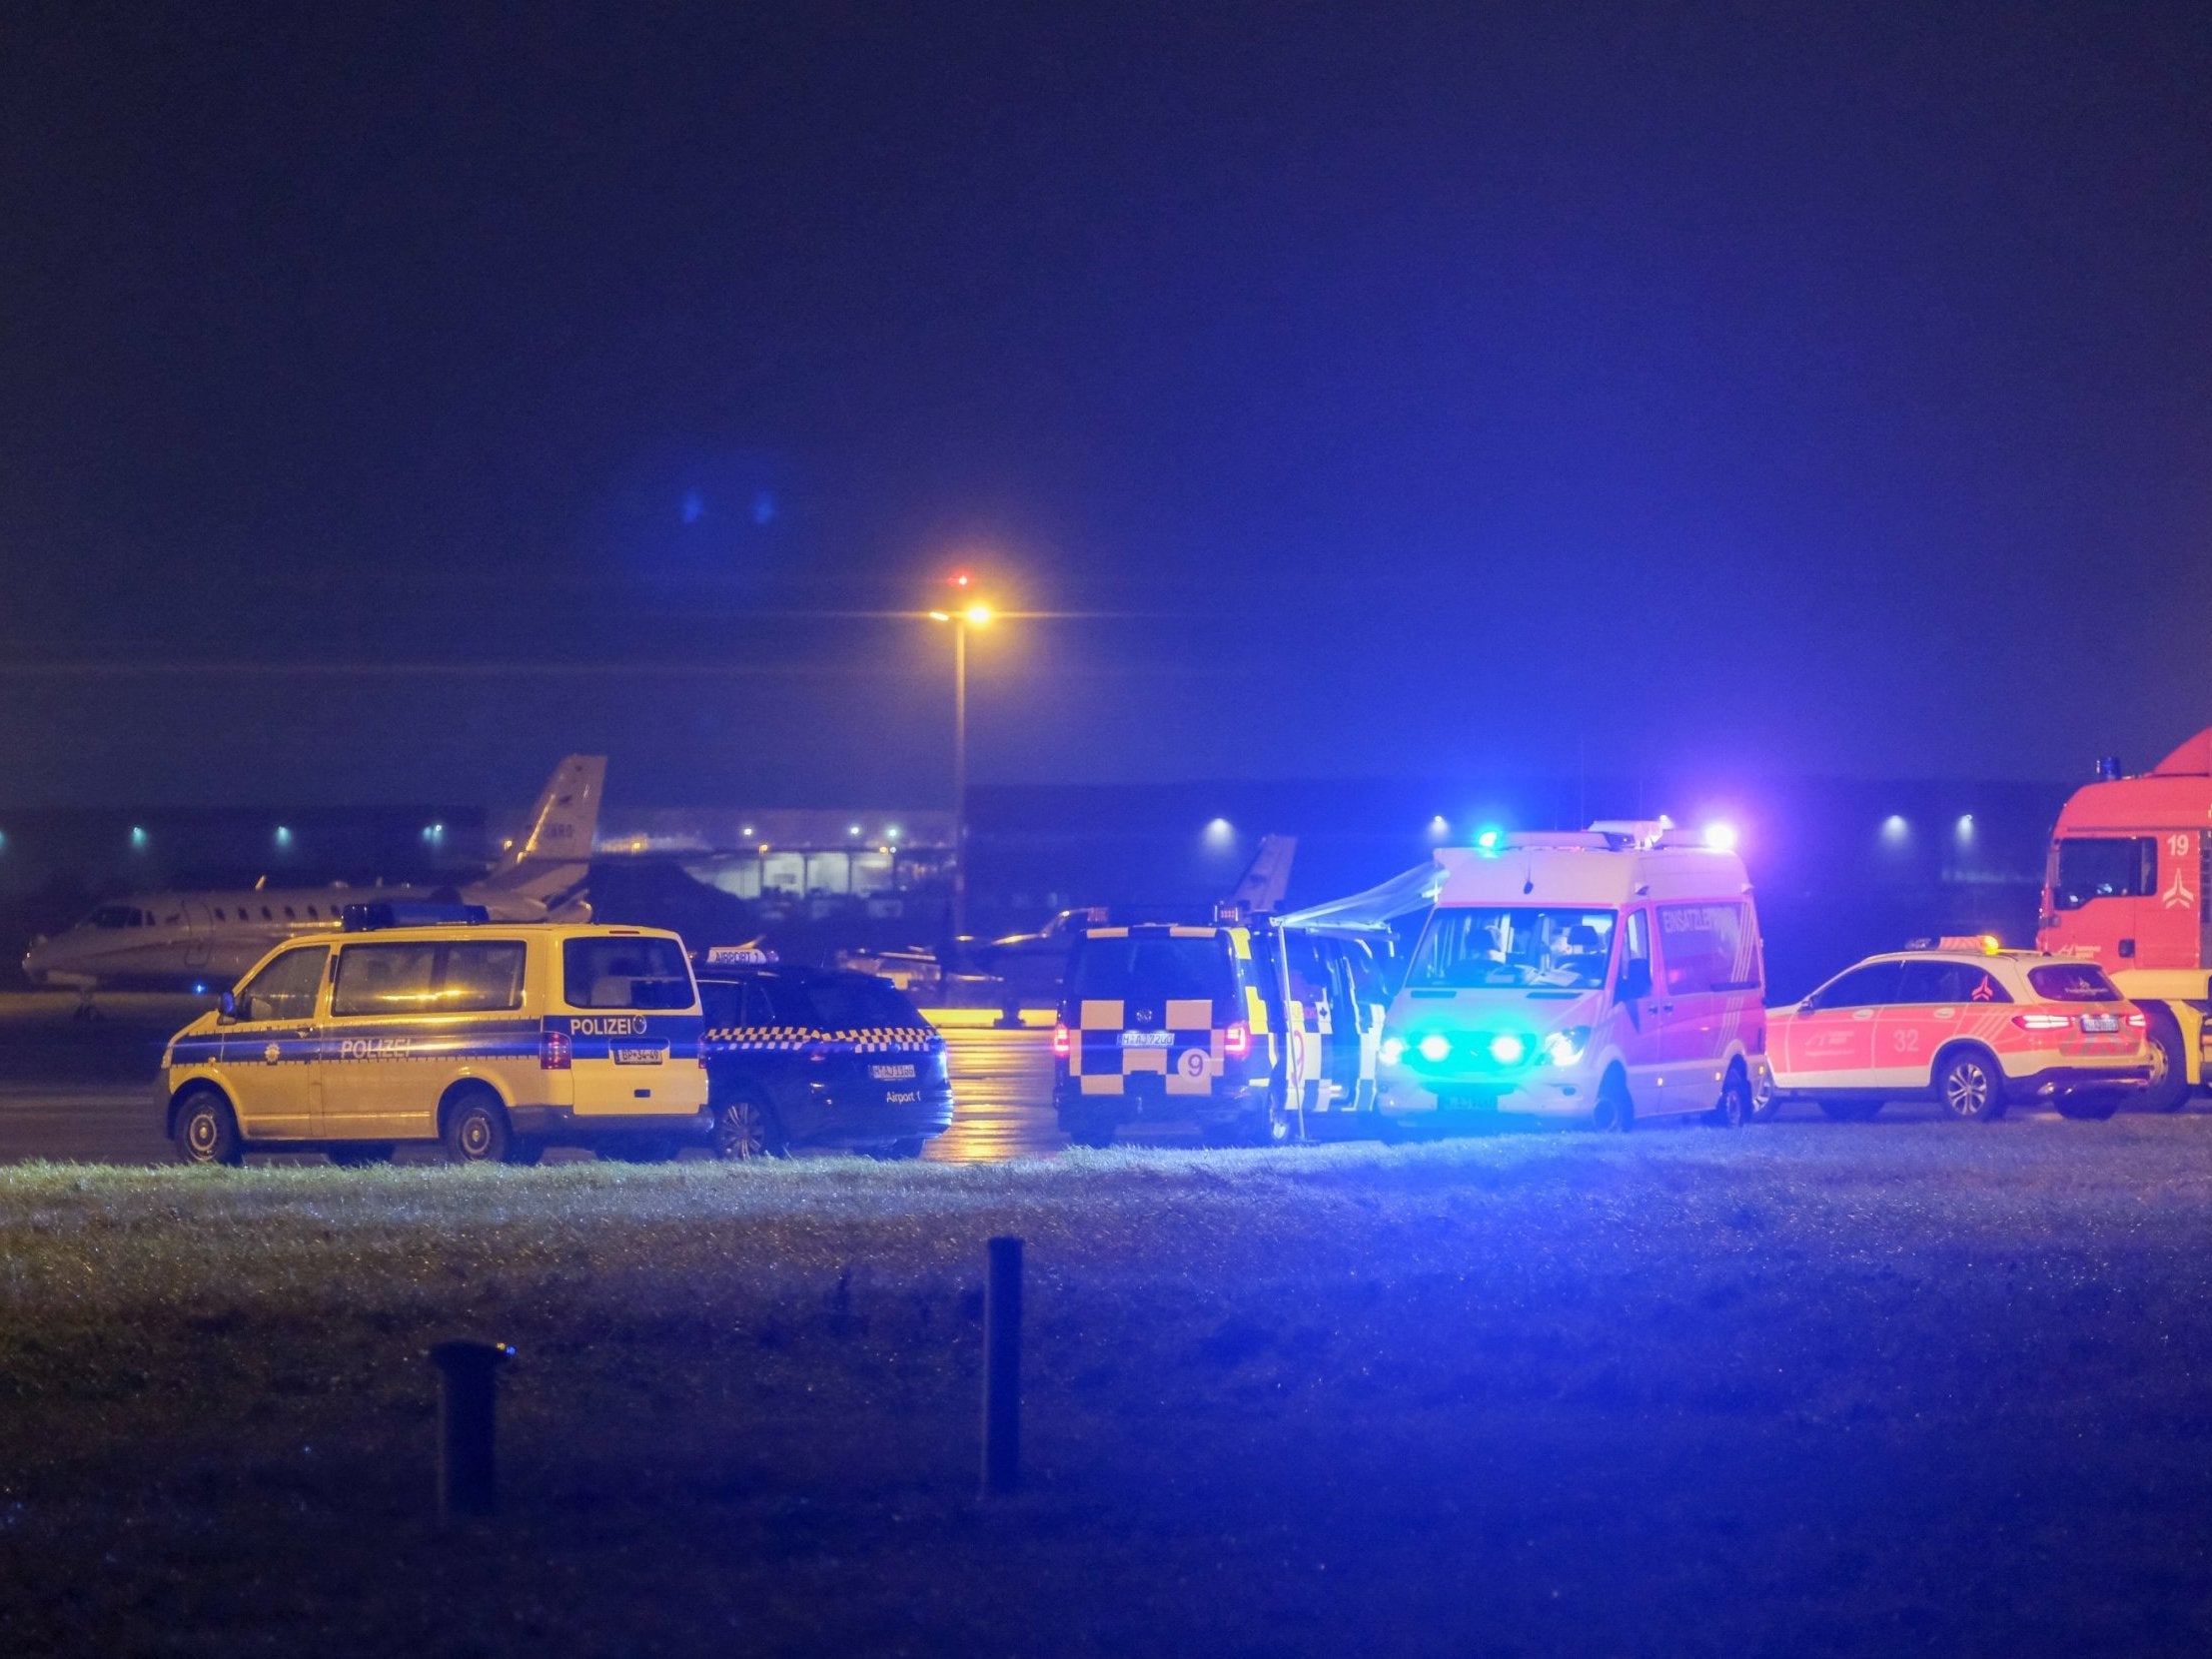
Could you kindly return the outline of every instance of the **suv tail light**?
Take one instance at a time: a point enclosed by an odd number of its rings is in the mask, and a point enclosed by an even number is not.
[[[2142,1012],[2132,1012],[2125,1016],[2125,1023],[2129,1028],[2137,1030],[2147,1030],[2147,1018]]]
[[[542,1033],[541,1054],[540,1061],[542,1070],[553,1071],[570,1070],[572,1060],[572,1042],[568,1033],[548,1029]]]
[[[2012,1016],[2012,1022],[2018,1028],[2028,1031],[2052,1031],[2068,1029],[2073,1025],[2073,1018],[2067,1015],[2044,1013],[2023,1013]]]
[[[1071,1058],[1073,1043],[1072,1034],[1064,1022],[1055,1024],[1051,1040],[1051,1051],[1056,1060],[1064,1061]]]
[[[1240,1060],[1248,1058],[1251,1051],[1251,1034],[1248,1024],[1242,1021],[1230,1023],[1225,1032],[1223,1050],[1226,1058]]]

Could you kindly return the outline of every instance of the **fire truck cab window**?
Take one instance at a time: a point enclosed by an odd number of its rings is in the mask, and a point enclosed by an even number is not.
[[[2057,841],[2052,884],[2054,905],[2060,910],[2075,910],[2097,898],[2141,896],[2158,892],[2156,837],[2071,837]]]

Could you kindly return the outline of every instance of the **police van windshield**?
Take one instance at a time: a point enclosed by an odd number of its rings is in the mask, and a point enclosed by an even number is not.
[[[1140,934],[1119,938],[1084,937],[1078,945],[1070,967],[1067,994],[1073,1000],[1209,1000],[1220,1004],[1234,1001],[1235,991],[1226,940],[1218,936],[1195,938]]]
[[[672,939],[644,937],[573,938],[563,943],[563,995],[568,1006],[577,1008],[654,1010],[689,1009],[694,999],[693,982],[680,944]]]
[[[1460,989],[1499,988],[1589,990],[1604,986],[1617,920],[1613,911],[1503,907],[1437,909],[1416,953],[1407,982],[1409,986]]]

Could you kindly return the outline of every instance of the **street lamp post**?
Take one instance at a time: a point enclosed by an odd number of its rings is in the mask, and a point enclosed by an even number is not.
[[[954,730],[950,930],[955,942],[965,936],[967,899],[966,832],[967,747],[966,739],[967,695],[966,678],[967,638],[970,628],[987,625],[996,613],[988,603],[969,597],[973,579],[965,572],[957,572],[948,581],[966,602],[955,609],[929,611],[930,619],[952,626],[954,651]]]
[[[950,911],[951,931],[956,948],[966,932],[966,897],[967,879],[965,845],[966,747],[966,651],[967,621],[963,615],[954,621],[954,727],[952,828],[953,862]]]

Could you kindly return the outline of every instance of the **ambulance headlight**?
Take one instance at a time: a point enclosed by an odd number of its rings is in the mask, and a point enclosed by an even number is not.
[[[1408,1046],[1403,1038],[1394,1035],[1385,1038],[1380,1045],[1379,1057],[1384,1065],[1396,1065],[1401,1062]]]
[[[1508,1066],[1517,1065],[1527,1058],[1529,1044],[1523,1037],[1515,1033],[1502,1033],[1491,1037],[1488,1046],[1488,1052],[1491,1059],[1498,1064]]]
[[[1542,1043],[1544,1059],[1549,1064],[1563,1067],[1577,1065],[1583,1058],[1591,1036],[1591,1027],[1577,1026],[1552,1032],[1546,1035]]]
[[[1451,1054],[1451,1046],[1449,1040],[1440,1034],[1432,1033],[1422,1038],[1416,1049],[1422,1059],[1433,1064],[1443,1063]]]

